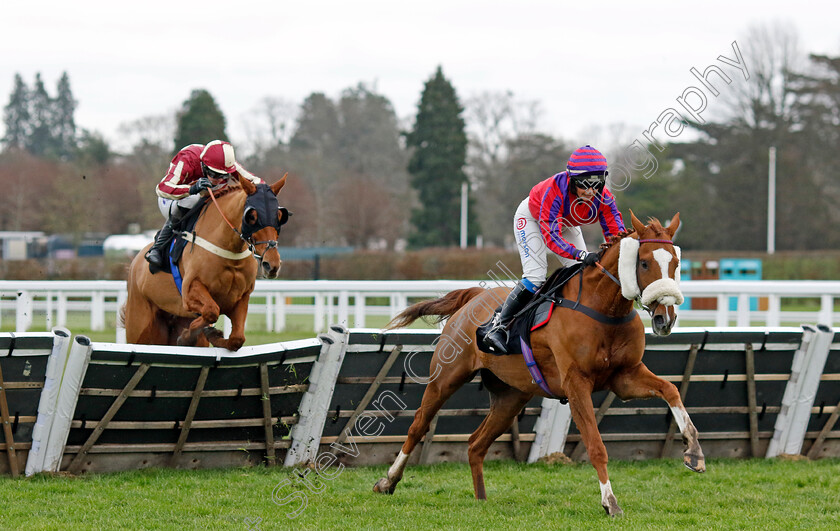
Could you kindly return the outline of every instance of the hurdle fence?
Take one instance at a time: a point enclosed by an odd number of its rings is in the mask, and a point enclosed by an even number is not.
[[[244,347],[235,353],[216,348],[182,348],[94,342],[65,330],[0,334],[0,415],[3,427],[0,473],[16,476],[45,472],[94,473],[150,467],[200,468],[205,467],[299,465],[325,460],[350,465],[390,463],[397,455],[420,402],[439,329],[380,331],[335,325],[313,339]],[[804,454],[811,458],[840,456],[840,348],[833,330],[825,325],[794,327],[754,328],[681,328],[664,338],[648,334],[644,362],[657,374],[677,385],[708,457],[772,457],[782,454]],[[611,392],[601,391],[592,395],[597,422],[610,456],[621,460],[680,456],[682,446],[667,404],[657,400],[619,402]],[[588,458],[567,406],[556,400],[536,397],[525,406],[508,431],[490,449],[487,459],[512,459],[533,462],[560,451],[578,461]],[[411,458],[411,463],[466,462],[469,437],[489,411],[489,397],[480,373],[452,396],[433,421],[429,432]]]

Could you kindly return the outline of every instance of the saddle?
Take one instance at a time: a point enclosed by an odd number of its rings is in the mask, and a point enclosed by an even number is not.
[[[492,351],[485,341],[485,336],[492,326],[493,317],[476,329],[476,336],[477,344],[482,351],[496,355],[508,355],[513,354],[522,355],[522,342],[530,348],[530,333],[540,328],[549,322],[556,302],[548,296],[559,291],[566,282],[581,270],[582,264],[578,263],[571,266],[558,268],[539,289],[528,304],[516,315],[508,327],[507,353],[501,353]],[[495,312],[501,310],[500,305]]]

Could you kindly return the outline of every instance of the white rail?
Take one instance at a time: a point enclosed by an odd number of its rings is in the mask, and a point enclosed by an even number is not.
[[[391,317],[416,300],[437,296],[452,290],[476,286],[494,287],[495,281],[460,281],[442,280],[420,281],[303,281],[257,280],[249,313],[265,316],[265,330],[282,332],[287,326],[287,315],[302,314],[312,316],[312,331],[323,332],[330,323],[340,323],[346,326],[365,327],[367,318],[373,316]],[[702,323],[717,326],[774,326],[812,322],[831,326],[840,322],[840,312],[834,312],[835,299],[840,299],[840,281],[701,281],[682,281],[682,291],[687,298],[710,297],[716,299],[717,308],[710,310],[681,309],[679,313],[681,323]],[[117,323],[116,315],[126,298],[126,284],[121,281],[16,281],[0,280],[0,328],[11,329],[2,320],[14,315],[16,333],[36,328],[67,327],[68,312],[82,312],[89,315],[90,329],[95,331],[107,329],[106,323]],[[789,298],[819,300],[813,310],[795,311],[782,311],[782,300]],[[761,310],[751,310],[750,298],[762,298]],[[730,310],[730,300],[733,296],[737,302],[736,310]]]

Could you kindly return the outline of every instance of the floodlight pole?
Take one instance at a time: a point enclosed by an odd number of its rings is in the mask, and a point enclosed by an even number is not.
[[[775,239],[776,195],[776,147],[769,147],[768,191],[768,210],[767,233],[767,254],[774,254],[775,250]]]
[[[460,249],[467,249],[467,217],[469,184],[466,181],[461,184],[461,207],[460,214],[461,212],[460,225]]]

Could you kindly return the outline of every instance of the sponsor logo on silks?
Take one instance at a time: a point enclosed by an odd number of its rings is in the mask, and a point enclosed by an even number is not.
[[[530,257],[530,251],[527,242],[526,235],[524,230],[519,230],[520,242],[523,251],[523,255],[526,259]]]
[[[518,218],[516,224],[516,230],[521,230],[525,228],[526,222],[525,218]]]

